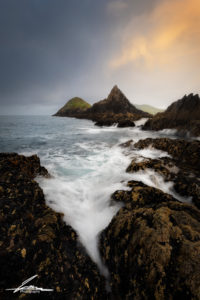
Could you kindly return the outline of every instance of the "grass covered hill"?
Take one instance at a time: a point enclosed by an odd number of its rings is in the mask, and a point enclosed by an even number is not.
[[[72,113],[77,113],[82,112],[86,110],[91,107],[91,105],[81,98],[77,97],[75,97],[71,99],[54,115],[59,116],[67,116],[71,114]]]
[[[159,109],[150,105],[145,105],[147,104],[141,105],[139,105],[135,104],[135,107],[143,111],[153,115],[157,114],[158,112],[162,112],[165,110]]]

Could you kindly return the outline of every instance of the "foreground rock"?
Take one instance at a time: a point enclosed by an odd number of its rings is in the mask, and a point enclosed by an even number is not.
[[[191,135],[196,136],[200,136],[200,100],[199,95],[189,94],[191,95],[185,96],[179,100],[173,103],[168,107],[166,111],[157,114],[151,119],[149,119],[143,127],[144,130],[160,130],[168,128],[175,129],[186,134],[187,130]]]
[[[200,171],[200,141],[188,141],[181,139],[158,138],[154,139],[150,138],[146,138],[148,139],[141,140],[133,146],[140,149],[148,148],[147,147],[151,146],[159,150],[165,151],[169,153],[176,161],[178,164],[178,166],[189,168],[195,173]]]
[[[61,214],[55,212],[46,206],[43,193],[41,189],[34,179],[35,175],[49,176],[47,170],[40,166],[39,158],[35,155],[30,157],[26,157],[15,154],[0,154],[0,219],[1,223],[0,232],[0,299],[29,299],[32,297],[39,299],[72,299],[104,299],[106,296],[104,288],[105,284],[104,280],[100,275],[96,266],[91,260],[80,245],[75,231],[64,223]],[[14,294],[10,291],[5,291],[6,288],[11,288],[18,287],[21,283],[35,274],[39,276],[29,283],[38,287],[54,289],[54,292],[42,292],[42,294],[28,295],[18,293]]]
[[[102,257],[110,272],[112,292],[115,299],[163,299],[167,300],[178,299],[200,299],[200,211],[191,205],[181,203],[177,201],[171,196],[157,189],[147,186],[140,182],[129,182],[132,191],[116,191],[113,196],[113,201],[120,201],[124,203],[124,206],[113,219],[109,226],[105,229],[101,236],[100,243],[100,248]]]
[[[138,109],[133,105],[130,102],[117,86],[114,86],[107,98],[96,103],[91,107],[87,109],[76,111],[71,112],[63,113],[63,108],[57,112],[55,116],[65,116],[74,117],[91,120],[95,122],[95,125],[102,126],[110,126],[114,124],[119,124],[119,127],[125,127],[134,126],[134,121],[135,121],[141,118],[147,118],[151,116],[151,115],[143,111]]]
[[[190,197],[192,202],[200,209],[200,141],[187,141],[179,139],[173,140],[166,138],[162,138],[154,139],[148,138],[144,140],[141,140],[133,146],[139,149],[143,149],[149,147],[153,147],[159,150],[165,151],[169,153],[172,157],[157,159],[152,160],[148,159],[140,163],[138,163],[133,160],[127,170],[129,172],[134,172],[148,168],[154,170],[161,175],[168,181],[173,181],[175,191],[182,196],[186,197]]]

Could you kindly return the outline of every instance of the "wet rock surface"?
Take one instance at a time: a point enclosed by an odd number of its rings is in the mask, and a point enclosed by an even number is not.
[[[147,138],[149,139],[141,140],[133,146],[139,149],[143,149],[149,147],[153,147],[159,150],[166,151],[173,157],[169,158],[164,158],[157,160],[147,160],[138,164],[138,163],[132,161],[131,165],[128,167],[127,171],[131,172],[135,172],[137,170],[143,170],[147,168],[153,169],[160,174],[163,175],[166,180],[174,182],[174,188],[176,192],[183,196],[187,197],[191,197],[192,202],[200,209],[200,141],[187,141],[179,139],[173,140],[167,138],[155,139]]]
[[[81,299],[106,299],[105,284],[105,279],[100,275],[96,265],[91,260],[79,242],[76,232],[69,226],[64,223],[61,214],[55,212],[46,206],[44,196],[42,190],[34,179],[36,175],[50,176],[45,168],[41,167],[39,159],[36,155],[29,157],[18,155],[14,153],[10,154],[2,153],[0,156],[0,220],[1,224],[0,231],[0,299],[36,299]],[[13,288],[18,287],[21,283],[35,274],[39,276],[29,283],[38,287],[54,289],[54,292],[41,292],[41,294],[33,294],[29,295],[17,293],[15,294],[11,291],[5,291],[6,288]]]
[[[36,155],[30,157],[14,154],[0,154],[0,219],[1,223],[0,232],[0,299],[30,299],[34,298],[41,299],[160,299],[168,300],[189,299],[200,299],[200,187],[199,183],[200,161],[200,141],[173,140],[165,138],[152,139],[148,138],[135,143],[131,140],[120,145],[131,149],[143,149],[151,147],[168,152],[170,156],[157,159],[144,159],[140,161],[133,159],[131,163],[127,168],[127,172],[136,172],[151,169],[158,173],[167,181],[173,181],[175,191],[184,196],[191,197],[194,205],[179,202],[170,195],[137,181],[128,181],[129,191],[116,191],[111,198],[111,202],[120,202],[124,205],[118,212],[109,225],[100,235],[99,247],[102,259],[109,271],[111,292],[107,294],[105,278],[101,276],[96,265],[92,261],[80,244],[76,233],[72,228],[64,223],[61,214],[55,212],[46,205],[42,190],[34,179],[36,175],[45,176],[50,176],[45,168],[41,167],[39,159]],[[44,288],[53,288],[55,292],[32,295],[14,294],[4,289],[19,286],[22,282],[35,274],[39,274],[31,284]]]
[[[180,132],[185,133],[189,132],[192,136],[200,136],[200,99],[199,95],[189,94],[191,95],[186,95],[181,99],[171,104],[164,112],[156,114],[152,119],[149,119],[143,127],[144,130],[160,130],[168,128],[172,129],[176,129]]]
[[[118,213],[112,220],[109,226],[105,229],[101,235],[100,244],[100,250],[104,262],[108,267],[111,276],[110,280],[114,299],[164,299],[168,300],[175,299],[200,299],[200,211],[191,205],[181,203],[169,195],[157,189],[147,186],[140,182],[133,181],[128,184],[132,191],[118,191],[114,193],[112,197],[113,201],[119,201],[124,203],[124,207],[120,209]]]
[[[110,272],[110,283],[114,299],[200,299],[200,209],[200,186],[199,182],[200,142],[196,141],[174,140],[163,138],[153,139],[149,138],[135,143],[131,139],[119,146],[128,148],[131,150],[136,149],[155,148],[169,153],[170,157],[164,157],[156,159],[145,158],[141,161],[134,158],[126,171],[132,173],[153,170],[163,177],[165,181],[173,181],[175,191],[184,196],[190,197],[195,205],[181,202],[157,188],[150,187],[139,181],[128,181],[129,191],[116,191],[112,196],[112,201],[120,202],[124,205],[113,219],[107,228],[102,232],[100,240],[100,250],[103,260]]]
[[[133,121],[129,120],[122,120],[118,122],[118,126],[119,128],[128,127],[135,127],[135,123]]]
[[[107,113],[103,113],[105,114],[94,114],[96,115],[91,117],[91,118],[95,123],[96,126],[100,126],[101,127],[105,126],[109,126],[118,125],[116,126],[120,128],[129,127],[135,127],[135,125],[134,121],[139,119],[138,115],[136,114],[132,114],[128,113],[124,114],[118,113],[120,114]]]

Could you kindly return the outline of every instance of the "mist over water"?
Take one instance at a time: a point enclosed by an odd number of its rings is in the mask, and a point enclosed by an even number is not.
[[[176,132],[172,131],[153,132],[141,131],[139,126],[143,124],[145,120],[140,120],[135,124],[139,127],[129,128],[106,127],[102,128],[96,127],[91,121],[65,118],[45,117],[21,117],[0,117],[0,137],[1,135],[0,148],[0,152],[18,152],[26,155],[37,154],[41,160],[41,164],[47,168],[52,177],[51,179],[37,178],[37,180],[44,192],[47,204],[55,210],[64,213],[64,221],[72,226],[77,233],[81,242],[86,249],[93,260],[98,264],[99,268],[104,275],[108,275],[106,269],[102,264],[98,249],[98,238],[100,233],[110,222],[122,205],[110,203],[110,197],[113,192],[120,189],[128,189],[126,181],[133,180],[141,181],[150,186],[158,188],[172,195],[180,201],[191,201],[181,197],[174,192],[172,182],[165,182],[163,178],[153,170],[147,170],[132,174],[124,172],[133,158],[137,161],[141,161],[147,158],[156,158],[166,156],[170,156],[166,153],[152,148],[142,150],[123,148],[118,145],[131,139],[135,142],[148,137],[167,137],[176,138]]]

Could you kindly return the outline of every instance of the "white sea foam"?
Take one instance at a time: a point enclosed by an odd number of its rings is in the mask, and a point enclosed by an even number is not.
[[[183,197],[176,193],[174,189],[174,183],[170,181],[168,181],[166,182],[163,177],[153,170],[151,169],[147,169],[144,171],[139,171],[132,174],[132,180],[139,181],[140,181],[149,186],[162,190],[163,192],[171,195],[176,199],[182,202],[191,203],[191,197]]]
[[[183,201],[188,201],[175,193],[172,182],[165,182],[162,176],[152,170],[147,170],[135,173],[126,173],[125,171],[132,159],[139,161],[149,158],[153,159],[162,157],[169,156],[167,153],[150,147],[146,149],[132,149],[119,147],[114,145],[122,143],[132,138],[134,143],[141,139],[148,137],[159,137],[161,133],[142,131],[139,127],[129,128],[105,127],[99,128],[90,124],[80,128],[74,133],[78,136],[75,144],[71,134],[72,144],[67,148],[63,147],[59,147],[59,143],[47,151],[42,153],[42,162],[53,176],[51,179],[38,178],[39,185],[43,188],[47,203],[51,207],[55,210],[64,214],[64,221],[72,226],[77,232],[81,242],[85,247],[91,257],[98,265],[103,274],[107,276],[107,272],[101,261],[98,248],[98,237],[100,233],[110,222],[112,218],[118,211],[122,204],[110,204],[110,197],[113,192],[120,189],[127,189],[127,181],[132,180],[141,181],[150,186],[158,188],[172,195],[177,199]]]
[[[142,118],[136,121],[134,121],[135,125],[137,126],[141,126],[145,124],[149,118]]]
[[[55,177],[51,179],[37,178],[44,191],[48,205],[57,211],[64,213],[64,220],[76,230],[80,238],[80,240],[85,247],[92,258],[98,265],[101,270],[105,275],[105,270],[101,262],[97,244],[98,244],[98,235],[109,223],[121,206],[121,204],[116,204],[110,205],[110,195],[115,191],[119,189],[127,189],[126,182],[131,179],[132,175],[125,172],[125,171],[130,159],[122,154],[121,149],[117,147],[111,148],[104,148],[104,150],[95,150],[96,152],[93,156],[85,157],[73,157],[72,161],[66,161],[64,166],[64,161],[62,158],[61,161],[62,167],[73,169],[77,162],[80,164],[80,169],[85,170],[85,174],[78,175],[78,173],[73,181],[70,176],[58,176],[54,174]]]
[[[117,130],[119,131],[120,130],[117,126],[117,124],[116,124],[112,126],[105,126],[101,127],[97,126],[94,125],[92,128],[85,128],[83,127],[79,129],[86,131],[84,132],[86,132],[90,134],[97,134],[107,132],[115,132]]]
[[[161,135],[165,134],[164,135],[176,136],[178,132],[176,129],[165,129],[158,131]]]
[[[150,146],[150,147],[144,149],[138,150],[136,149],[132,150],[132,151],[134,155],[135,156],[141,158],[148,158],[153,159],[165,157],[170,157],[170,156],[167,152],[156,149]]]

